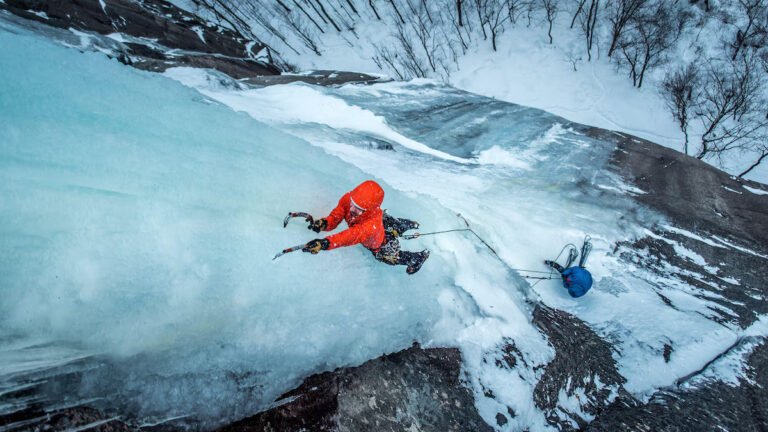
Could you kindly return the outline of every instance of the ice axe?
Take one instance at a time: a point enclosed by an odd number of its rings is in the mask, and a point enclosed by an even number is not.
[[[289,212],[287,216],[284,219],[283,224],[284,228],[287,226],[291,218],[302,217],[310,224],[314,223],[314,218],[310,214],[303,212]],[[304,248],[307,244],[303,244],[284,249],[279,253],[274,256],[272,260],[274,260],[283,255],[287,253],[293,252]]]
[[[289,212],[287,216],[284,219],[283,224],[284,228],[286,227],[289,222],[291,218],[299,217],[303,217],[310,225],[314,223],[314,219],[310,214],[303,212]]]
[[[307,245],[305,244],[295,246],[284,249],[280,252],[274,256],[272,260],[274,260],[285,254],[299,250],[303,249]]]

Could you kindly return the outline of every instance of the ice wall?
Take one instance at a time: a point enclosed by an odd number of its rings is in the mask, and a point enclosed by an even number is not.
[[[380,265],[361,247],[312,256],[299,252],[270,261],[279,249],[308,241],[317,236],[296,220],[284,230],[281,221],[288,211],[307,211],[323,217],[343,193],[370,176],[315,147],[211,101],[165,77],[128,68],[102,55],[58,47],[22,31],[0,31],[0,204],[0,352],[0,377],[4,388],[12,388],[18,373],[37,371],[82,357],[98,356],[98,365],[75,387],[63,389],[71,398],[102,397],[141,417],[191,413],[217,422],[248,414],[311,372],[354,363],[402,348],[424,337],[440,315],[436,282],[448,274],[438,265],[426,267],[418,277],[405,277],[404,269]],[[428,223],[434,213],[385,185],[386,203],[410,209],[406,215]]]

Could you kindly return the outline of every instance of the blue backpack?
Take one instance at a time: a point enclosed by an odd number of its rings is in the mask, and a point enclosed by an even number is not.
[[[572,297],[577,298],[583,296],[591,287],[593,282],[591,273],[582,267],[574,266],[566,269],[562,274],[564,286]]]

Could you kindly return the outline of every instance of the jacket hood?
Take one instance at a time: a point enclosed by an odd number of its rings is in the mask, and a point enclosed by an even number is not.
[[[380,185],[374,181],[368,180],[359,185],[350,192],[350,198],[360,207],[367,211],[380,207],[384,198],[384,192]]]

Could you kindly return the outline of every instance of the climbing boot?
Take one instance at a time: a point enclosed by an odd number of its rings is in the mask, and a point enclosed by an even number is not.
[[[414,260],[409,263],[406,270],[407,274],[411,275],[419,271],[425,261],[426,261],[430,254],[430,250],[425,250],[418,253]]]

